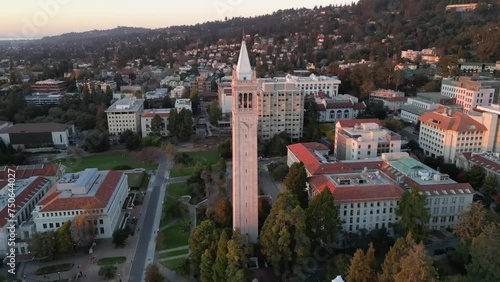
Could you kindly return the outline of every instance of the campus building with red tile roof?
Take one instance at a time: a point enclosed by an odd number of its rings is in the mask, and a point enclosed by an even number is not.
[[[97,231],[96,238],[110,238],[114,230],[117,228],[121,218],[121,209],[128,192],[128,185],[127,176],[122,171],[99,171],[95,168],[91,169],[87,169],[79,173],[69,173],[64,175],[37,204],[33,215],[37,231],[40,232],[55,230],[68,220],[72,220],[77,216],[83,214],[88,214],[93,218]]]
[[[447,174],[442,174],[423,164],[406,153],[385,153],[378,157],[361,160],[332,161],[325,146],[318,143],[299,143],[288,146],[287,165],[291,165],[296,162],[303,162],[308,176],[308,189],[310,197],[314,197],[325,189],[329,189],[332,193],[339,208],[344,230],[351,232],[356,232],[363,228],[369,230],[378,228],[387,227],[398,220],[394,212],[399,203],[399,200],[405,191],[409,191],[414,187],[418,187],[420,194],[427,196],[427,206],[432,214],[428,226],[432,229],[441,229],[453,226],[461,214],[471,202],[475,191],[468,183],[457,183],[449,178]]]
[[[0,253],[6,254],[8,247],[7,245],[9,233],[8,228],[13,223],[16,228],[16,248],[18,254],[28,254],[27,237],[23,231],[32,231],[33,227],[31,215],[36,203],[45,195],[50,188],[52,183],[49,179],[39,176],[33,176],[23,179],[15,179],[15,181],[8,181],[7,179],[0,181]],[[15,197],[10,196],[15,195]]]

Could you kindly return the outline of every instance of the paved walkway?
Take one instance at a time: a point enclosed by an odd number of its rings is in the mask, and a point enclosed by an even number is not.
[[[182,250],[189,249],[189,245],[185,245],[187,246],[183,246],[169,249],[160,251],[158,251],[158,254],[161,254],[175,251],[180,250]]]

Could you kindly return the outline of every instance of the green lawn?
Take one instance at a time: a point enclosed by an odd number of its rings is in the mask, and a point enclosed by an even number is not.
[[[194,170],[194,167],[186,167],[188,168],[177,169],[173,169],[170,174],[170,177],[176,177],[191,176]]]
[[[164,244],[158,244],[157,247],[158,250],[164,250],[183,246],[188,245],[188,238],[190,233],[189,226],[189,221],[179,220],[177,222],[168,228],[160,232],[163,234],[164,240]]]
[[[121,264],[125,262],[126,261],[126,257],[122,256],[120,257],[111,257],[103,258],[99,259],[97,264],[100,266],[111,265]]]
[[[64,272],[69,270],[72,269],[74,264],[72,263],[63,263],[65,264],[60,264],[47,266],[38,268],[36,271],[36,275],[42,275],[55,273],[60,272]]]
[[[141,172],[139,173],[129,173],[127,174],[129,187],[140,187],[146,174],[145,172]]]
[[[185,258],[181,258],[177,259],[165,261],[162,261],[161,264],[166,267],[172,270],[174,270],[183,262]]]
[[[135,159],[127,152],[106,152],[85,157],[77,159],[73,158],[61,160],[61,164],[66,165],[66,172],[76,172],[81,171],[87,168],[97,168],[101,170],[109,170],[115,167],[120,166],[128,166],[132,168],[144,168],[148,170],[153,170],[157,169],[157,164],[150,164],[144,163]]]
[[[215,164],[220,158],[220,153],[216,150],[212,150],[214,151],[208,151],[188,152],[186,153],[190,158],[192,161],[192,165],[196,164],[196,162],[200,161],[204,164]]]
[[[175,197],[180,197],[188,194],[187,187],[185,183],[173,183],[175,184],[170,184],[168,187],[168,195]]]
[[[189,165],[180,169],[176,168],[171,171],[170,176],[175,177],[190,176],[193,172],[195,163],[196,164],[199,160],[203,166],[209,164],[213,166],[220,158],[220,153],[216,150],[212,151],[206,151],[188,152],[186,153],[191,160]]]
[[[187,249],[182,249],[184,250],[180,250],[164,253],[160,254],[159,257],[160,258],[174,257],[175,256],[187,254],[190,251]]]

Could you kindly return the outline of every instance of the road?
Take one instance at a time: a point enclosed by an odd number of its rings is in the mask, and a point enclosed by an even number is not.
[[[139,240],[137,244],[135,255],[133,258],[133,262],[131,267],[129,279],[130,282],[142,282],[145,269],[147,252],[149,244],[153,235],[153,224],[155,219],[157,207],[160,202],[159,196],[161,187],[165,179],[166,165],[167,158],[164,153],[160,153],[159,165],[156,174],[155,181],[153,185],[153,190],[149,194],[142,207],[146,209],[143,223],[140,229]]]
[[[280,158],[271,158],[273,159],[263,160],[259,161],[259,179],[262,183],[264,194],[269,195],[271,198],[271,205],[272,203],[273,205],[277,198],[277,194],[284,192],[282,187],[274,181],[270,175],[266,167],[269,163],[273,161],[276,161]]]
[[[444,250],[449,247],[456,247],[459,243],[459,238],[455,237],[451,238],[449,238],[439,242],[427,245],[426,246],[427,249],[430,256],[434,256],[434,251],[438,249],[440,249]]]
[[[418,134],[414,134],[413,132],[416,132],[414,127],[413,126],[409,126],[404,128],[400,131],[400,135],[408,141],[413,140],[417,142],[418,142],[419,136]]]

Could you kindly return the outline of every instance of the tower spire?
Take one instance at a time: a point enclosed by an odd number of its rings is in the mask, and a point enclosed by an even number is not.
[[[241,47],[238,61],[236,71],[238,80],[250,80],[252,77],[252,69],[250,63],[248,52],[246,47],[246,43],[244,39],[243,38],[241,45]]]

